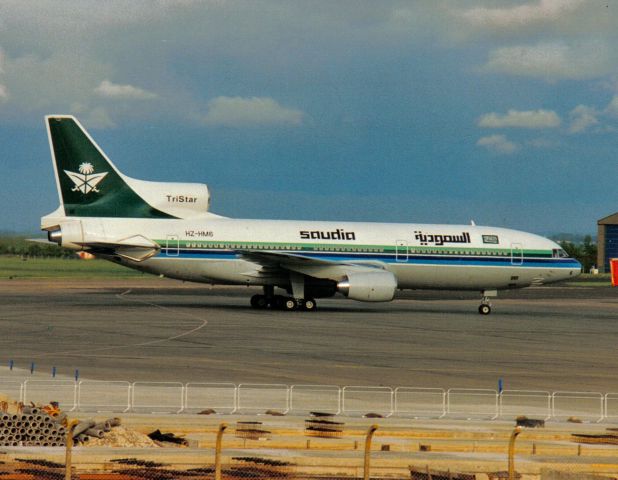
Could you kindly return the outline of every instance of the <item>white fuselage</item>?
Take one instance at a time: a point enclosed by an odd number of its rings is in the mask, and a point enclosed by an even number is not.
[[[376,266],[395,274],[398,289],[434,288],[439,289],[478,290],[516,288],[562,280],[580,273],[581,266],[575,259],[567,258],[559,245],[541,236],[510,229],[469,225],[403,224],[229,219],[208,214],[196,219],[163,219],[67,218],[63,221],[80,220],[86,244],[88,235],[113,242],[139,235],[156,243],[160,249],[155,255],[142,261],[114,257],[118,262],[136,269],[177,279],[217,284],[279,285],[288,281],[266,271],[262,262],[251,261],[251,252],[294,256],[313,260],[312,265],[301,272],[311,276],[336,280],[345,273],[345,264]],[[338,265],[336,272],[328,263]],[[324,266],[314,264],[324,260]]]

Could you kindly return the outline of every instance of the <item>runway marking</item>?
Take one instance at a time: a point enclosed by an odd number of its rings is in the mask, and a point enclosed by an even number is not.
[[[161,339],[153,340],[145,342],[135,343],[124,345],[110,346],[94,348],[88,348],[86,354],[83,348],[79,349],[58,352],[44,353],[36,355],[29,355],[28,358],[43,358],[53,356],[89,357],[94,352],[98,352],[128,348],[148,346],[159,344],[175,340],[192,334],[202,329],[208,325],[208,320],[200,317],[196,315],[142,300],[127,296],[131,293],[131,288],[123,293],[114,295],[119,299],[139,303],[172,313],[176,316],[184,316],[194,320],[199,320],[201,323],[197,326],[185,332]]]
[[[207,326],[208,320],[199,317],[190,313],[184,312],[179,312],[173,309],[150,302],[126,296],[131,293],[131,289],[130,289],[120,294],[117,294],[116,297],[124,300],[128,300],[157,308],[166,311],[173,312],[193,319],[200,320],[202,323],[193,329],[177,335],[162,339],[128,345],[132,347],[139,346],[147,346],[170,341],[187,336],[198,331]]]

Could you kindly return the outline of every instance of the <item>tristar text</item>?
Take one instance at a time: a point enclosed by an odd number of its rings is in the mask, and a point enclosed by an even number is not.
[[[430,243],[439,246],[449,243],[467,244],[471,243],[470,235],[468,232],[464,232],[460,235],[442,234],[426,234],[420,231],[415,231],[415,239],[420,241],[420,245],[427,245]]]
[[[166,195],[167,201],[170,203],[193,203],[197,202],[197,197],[192,196],[176,195],[177,196],[170,195]]]
[[[334,240],[356,240],[355,232],[346,232],[342,229],[337,229],[332,231],[321,231],[317,230],[313,231],[300,231],[299,233],[301,239],[311,239]]]

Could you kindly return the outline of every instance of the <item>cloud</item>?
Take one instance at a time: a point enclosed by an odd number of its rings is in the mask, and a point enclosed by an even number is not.
[[[590,42],[573,46],[563,42],[557,41],[528,46],[503,47],[492,50],[489,54],[489,58],[483,69],[483,71],[522,76],[542,78],[549,80],[570,79],[587,79],[599,77],[610,72],[612,68],[612,61],[606,44],[602,42]]]
[[[613,117],[618,117],[618,95],[614,95],[612,99],[603,112]]]
[[[538,138],[526,141],[526,145],[530,146],[534,148],[546,148],[544,149],[550,148],[554,148],[558,146],[558,145],[559,144],[554,141],[542,138]]]
[[[549,128],[554,128],[560,126],[561,120],[559,116],[553,111],[540,109],[533,111],[519,111],[510,109],[506,115],[501,115],[497,113],[489,113],[481,116],[478,122],[478,126],[488,128],[504,128],[508,127],[536,129]]]
[[[0,83],[0,102],[3,102],[7,100],[9,95],[8,94],[8,90],[6,86],[4,84]],[[5,58],[3,49],[1,47],[0,50],[0,75],[4,73],[4,58]]]
[[[126,85],[116,84],[106,79],[101,82],[94,90],[99,96],[113,99],[136,100],[146,100],[155,98],[158,96],[153,93],[131,85]]]
[[[479,7],[470,9],[463,12],[462,15],[468,21],[476,25],[494,28],[510,28],[524,26],[534,23],[545,23],[557,20],[566,14],[577,10],[584,5],[585,0],[539,0],[541,1],[504,8],[491,8]]]
[[[89,111],[87,115],[84,119],[84,123],[90,128],[97,129],[102,129],[115,128],[116,125],[111,118],[106,110],[102,107],[96,107]]]
[[[580,133],[586,131],[592,126],[599,124],[598,116],[599,112],[594,108],[583,105],[579,105],[571,111],[569,115],[571,123],[570,122],[569,133]]]
[[[208,111],[202,120],[204,124],[211,126],[240,127],[275,125],[301,125],[304,115],[302,111],[281,106],[277,101],[268,97],[253,97],[249,98],[220,96],[208,102]]]
[[[61,113],[67,110],[70,105],[75,102],[86,103],[93,96],[92,89],[98,78],[105,77],[107,68],[94,61],[90,62],[88,58],[67,54],[59,54],[46,57],[30,54],[17,57],[6,56],[4,62],[4,72],[2,76],[2,83],[10,93],[10,99],[7,104],[3,121],[12,121],[16,119],[39,118],[44,114],[53,113]]]
[[[480,138],[477,142],[477,146],[484,147],[489,151],[496,154],[502,154],[506,155],[514,153],[518,148],[516,144],[507,139],[506,135],[492,135]]]

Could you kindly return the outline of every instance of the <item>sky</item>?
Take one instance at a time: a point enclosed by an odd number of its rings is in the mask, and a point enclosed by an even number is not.
[[[46,114],[74,114],[123,173],[144,180],[206,183],[212,192],[212,212],[238,218],[258,218],[442,223],[470,223],[509,227],[548,235],[560,232],[596,234],[596,221],[618,210],[618,0],[447,1],[333,0],[108,0],[1,0],[0,7],[0,231],[37,232],[41,216],[56,209],[58,202],[43,119]]]

